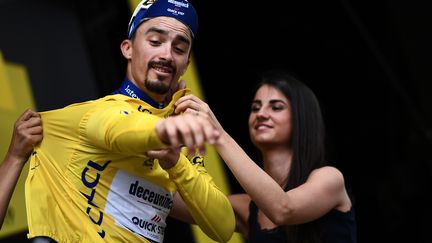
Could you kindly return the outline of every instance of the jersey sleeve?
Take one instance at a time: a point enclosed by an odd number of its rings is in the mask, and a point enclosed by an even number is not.
[[[226,196],[215,184],[212,178],[205,169],[202,156],[196,156],[192,158],[192,163],[185,155],[181,154],[179,160],[175,166],[167,170],[170,177],[176,184],[179,192],[188,207],[188,210],[200,228],[211,238],[219,242],[226,242],[231,238],[235,228],[235,216],[231,204]]]
[[[80,132],[83,137],[89,140],[91,144],[114,152],[134,155],[141,154],[151,149],[165,147],[164,143],[160,139],[156,132],[156,124],[161,118],[152,114],[136,112],[126,105],[118,104],[115,102],[105,102],[109,104],[103,106],[88,112],[83,118],[80,125]]]

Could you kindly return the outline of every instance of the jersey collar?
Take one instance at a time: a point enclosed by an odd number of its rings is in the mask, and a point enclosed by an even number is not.
[[[149,104],[153,107],[159,109],[161,109],[165,107],[165,103],[160,103],[155,101],[151,98],[144,92],[140,89],[131,81],[126,77],[122,83],[120,88],[111,93],[114,94],[121,94],[134,98],[141,100]]]

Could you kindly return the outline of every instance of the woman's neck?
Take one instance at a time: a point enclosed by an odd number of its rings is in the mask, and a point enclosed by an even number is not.
[[[285,187],[286,183],[287,183],[288,175],[292,161],[292,150],[285,148],[267,150],[262,152],[263,164],[264,169],[281,187]]]

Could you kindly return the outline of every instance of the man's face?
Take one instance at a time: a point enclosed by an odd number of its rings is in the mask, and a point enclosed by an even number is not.
[[[139,26],[134,37],[130,42],[130,57],[127,57],[129,61],[128,71],[129,77],[133,82],[155,100],[160,101],[164,99],[171,86],[177,83],[179,78],[185,71],[189,62],[189,56],[191,49],[192,38],[189,30],[184,24],[173,18],[167,17],[158,17],[146,21]]]

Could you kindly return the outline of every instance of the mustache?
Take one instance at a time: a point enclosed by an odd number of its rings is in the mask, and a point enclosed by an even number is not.
[[[173,62],[169,61],[151,61],[148,63],[148,67],[150,68],[153,67],[157,67],[167,69],[172,73],[177,73],[177,68],[175,64]]]

